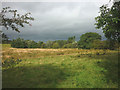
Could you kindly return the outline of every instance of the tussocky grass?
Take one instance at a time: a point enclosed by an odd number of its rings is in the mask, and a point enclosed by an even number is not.
[[[19,63],[11,67],[3,67],[2,74],[2,78],[3,76],[2,82],[3,88],[118,88],[118,60],[119,54],[118,56],[118,51],[104,50],[93,50],[65,49],[20,49],[7,47],[3,49],[3,58],[2,62],[3,62],[8,59],[14,58],[15,59],[19,59],[23,60]]]

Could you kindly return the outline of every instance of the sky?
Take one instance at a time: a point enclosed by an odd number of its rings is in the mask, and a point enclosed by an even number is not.
[[[34,17],[35,20],[29,22],[33,25],[31,26],[27,25],[26,24],[24,28],[19,27],[20,33],[18,33],[14,31],[9,28],[9,30],[6,30],[3,26],[3,31],[10,39],[14,39],[19,37],[23,38],[27,40],[41,41],[56,40],[67,40],[68,37],[75,36],[77,41],[79,40],[81,35],[87,32],[96,32],[103,36],[102,37],[103,41],[105,38],[104,34],[103,34],[101,29],[96,29],[94,23],[95,25],[95,16],[96,18],[99,14],[99,7],[109,1],[110,0],[104,0],[101,2],[98,1],[100,0],[93,1],[95,2],[90,2],[90,0],[87,0],[87,2],[2,2],[2,7],[6,7],[7,6],[11,7],[11,9],[16,9],[21,15],[27,13],[27,12],[31,12],[32,13],[31,16]]]

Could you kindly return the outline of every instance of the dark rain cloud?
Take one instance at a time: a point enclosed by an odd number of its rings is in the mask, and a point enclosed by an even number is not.
[[[45,2],[47,3],[39,2],[11,2],[13,3],[5,2],[7,3],[2,3],[2,7],[9,6],[13,9],[17,9],[20,14],[26,13],[27,12],[31,12],[33,17],[36,19],[33,21],[31,21],[32,25],[31,27],[27,25],[25,25],[25,28],[19,28],[21,31],[21,33],[18,33],[11,30],[5,30],[3,27],[3,32],[4,32],[8,35],[10,39],[15,39],[13,38],[21,37],[25,39],[31,39],[36,41],[43,40],[43,41],[52,40],[64,39],[64,40],[71,36],[75,35],[78,38],[75,40],[79,40],[80,36],[81,35],[87,32],[96,32],[103,36],[104,39],[104,37],[102,31],[103,30],[96,30],[95,27],[94,22],[95,24],[95,17],[98,16],[99,8],[104,3],[94,2],[84,3],[86,2],[72,3],[67,3],[63,2],[59,3],[53,2]]]

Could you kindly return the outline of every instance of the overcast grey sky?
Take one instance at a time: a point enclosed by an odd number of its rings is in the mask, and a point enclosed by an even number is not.
[[[32,21],[31,20],[32,26],[25,25],[25,28],[19,28],[21,32],[20,34],[14,31],[10,30],[5,30],[3,27],[3,32],[7,34],[10,39],[21,37],[25,39],[28,39],[38,41],[56,40],[60,40],[62,39],[64,40],[71,36],[76,36],[76,40],[79,40],[80,36],[81,35],[87,32],[96,32],[103,36],[103,40],[105,38],[102,32],[102,30],[96,30],[95,27],[94,22],[95,24],[95,17],[99,15],[99,7],[104,4],[106,4],[106,2],[97,2],[99,0],[96,0],[96,2],[4,2],[2,4],[3,7],[10,6],[12,10],[13,9],[17,9],[20,14],[23,14],[27,12],[31,12],[32,13],[32,17],[36,18],[34,19],[36,20]]]

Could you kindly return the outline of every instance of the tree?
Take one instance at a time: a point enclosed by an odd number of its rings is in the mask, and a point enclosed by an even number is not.
[[[108,38],[108,40],[112,41],[112,43],[115,44],[113,42],[116,42],[120,43],[120,1],[118,2],[114,2],[112,7],[109,8],[108,5],[109,4],[103,5],[100,7],[100,15],[99,16],[95,18],[96,22],[95,24],[97,29],[101,29],[100,28],[102,29],[104,34],[105,34],[106,38]]]
[[[37,43],[35,41],[31,40],[31,44],[30,42],[31,48],[37,48]]]
[[[14,30],[18,32],[20,32],[20,29],[19,31],[18,26],[24,27],[24,24],[28,24],[31,25],[29,22],[29,20],[34,20],[34,18],[29,16],[31,13],[27,13],[23,15],[18,14],[17,11],[18,10],[11,10],[10,7],[5,7],[5,9],[4,7],[0,13],[0,19],[2,19],[0,23],[0,26],[3,26],[8,30],[9,27],[13,29],[11,30]]]
[[[52,47],[55,48],[60,48],[59,44],[57,43],[58,42],[54,43]]]
[[[78,46],[78,45],[77,41],[76,41],[72,43],[73,47],[71,48],[77,48]]]
[[[48,40],[46,43],[47,48],[52,48],[53,42],[53,41]]]
[[[92,44],[92,48],[97,49],[109,49],[109,45],[107,41],[94,40]]]
[[[27,47],[28,48],[37,48],[37,43],[35,41],[31,40],[25,40]]]
[[[80,36],[80,40],[78,42],[78,48],[89,49],[92,47],[92,44],[94,40],[101,40],[101,35],[100,35],[97,33],[91,32],[87,32],[89,33],[86,33]]]
[[[17,39],[12,41],[11,44],[12,47],[19,48],[27,48],[27,44],[24,39],[18,38]]]
[[[37,47],[40,48],[41,48],[44,42],[40,41],[37,43]]]
[[[46,44],[44,42],[41,46],[41,48],[47,48]]]
[[[72,43],[75,42],[75,36],[71,37],[69,37],[67,41],[68,43]]]
[[[64,47],[62,46],[66,44],[67,44],[67,40],[56,40],[55,42],[54,40],[54,44],[56,41],[58,43],[60,48]]]

